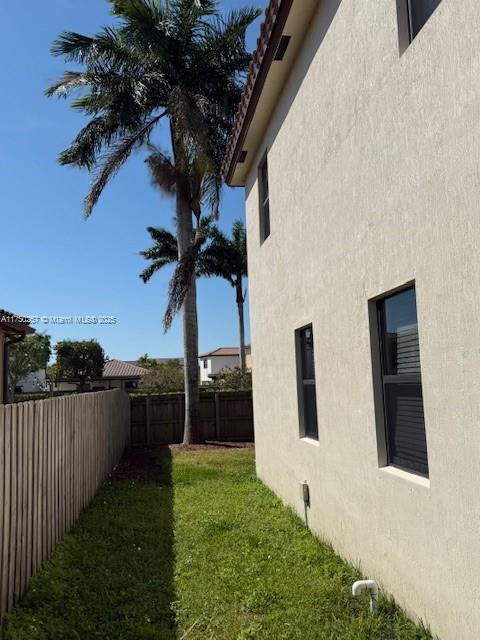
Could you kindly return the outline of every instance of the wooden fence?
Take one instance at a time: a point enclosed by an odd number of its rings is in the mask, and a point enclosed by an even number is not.
[[[131,397],[131,444],[139,446],[144,445],[161,445],[182,442],[183,438],[184,414],[184,394],[170,395],[139,397]],[[223,392],[219,393],[201,392],[200,397],[200,424],[205,440],[227,442],[254,441],[252,394],[248,392]]]
[[[0,621],[25,592],[29,579],[49,556],[55,545],[70,528],[94,495],[98,487],[119,460],[129,439],[130,406],[128,395],[119,390],[114,390],[10,405],[0,406]]]

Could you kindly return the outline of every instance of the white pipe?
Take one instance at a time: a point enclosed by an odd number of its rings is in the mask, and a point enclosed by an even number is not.
[[[359,596],[363,591],[368,591],[370,594],[370,612],[375,613],[378,608],[378,597],[379,591],[378,586],[376,582],[372,580],[361,580],[355,582],[352,587],[352,595],[355,597]]]

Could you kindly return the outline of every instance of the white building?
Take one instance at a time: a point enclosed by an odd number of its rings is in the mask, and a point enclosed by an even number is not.
[[[43,392],[48,390],[48,386],[46,376],[46,369],[41,369],[31,373],[26,376],[20,380],[17,384],[17,388],[21,389],[21,393],[28,393]]]
[[[223,169],[229,183],[246,189],[252,347],[256,356],[253,377],[257,474],[301,515],[305,512],[299,485],[306,481],[310,488],[309,526],[414,614],[425,620],[442,640],[478,640],[480,632],[480,1],[468,0],[271,0]]]
[[[215,375],[225,369],[232,369],[240,366],[239,347],[222,347],[199,356],[200,374],[200,384],[213,384]],[[251,351],[250,346],[246,346],[246,367],[251,370]]]

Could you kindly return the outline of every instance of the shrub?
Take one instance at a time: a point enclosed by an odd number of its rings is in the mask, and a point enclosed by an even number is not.
[[[215,379],[215,383],[219,388],[238,389],[252,389],[252,375],[251,371],[245,371],[245,374],[238,366],[234,368],[225,368],[216,375]]]
[[[184,372],[182,364],[176,360],[169,360],[169,361],[152,366],[142,378],[139,385],[139,389],[151,393],[165,393],[183,391],[184,387]]]

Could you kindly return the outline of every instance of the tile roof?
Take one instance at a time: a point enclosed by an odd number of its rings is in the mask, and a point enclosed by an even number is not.
[[[227,148],[222,167],[222,174],[227,183],[232,174],[243,144],[254,111],[267,73],[273,59],[277,45],[290,10],[293,0],[270,0],[265,12],[265,18],[260,28],[260,35],[249,66],[246,83],[235,118],[233,128]]]
[[[103,372],[103,378],[130,378],[141,377],[147,373],[147,369],[138,366],[129,362],[114,359],[106,361]]]
[[[239,356],[239,347],[222,347],[201,355],[198,357],[203,359],[211,357],[220,356]],[[246,352],[250,354],[250,345],[246,345]]]

